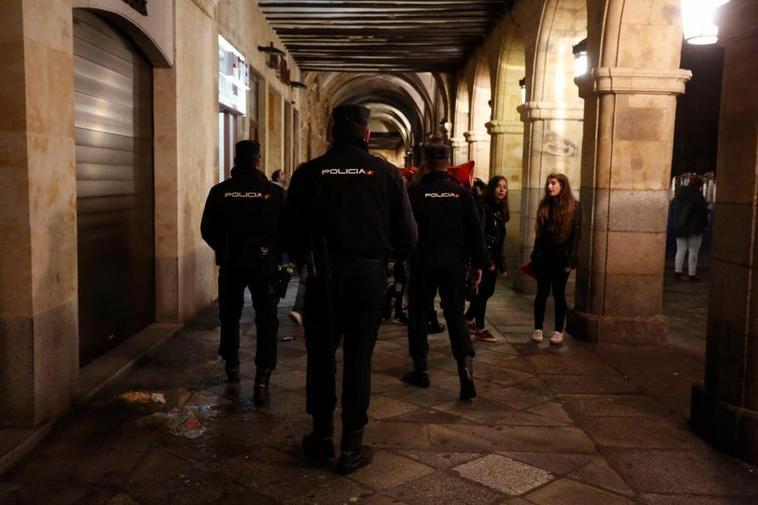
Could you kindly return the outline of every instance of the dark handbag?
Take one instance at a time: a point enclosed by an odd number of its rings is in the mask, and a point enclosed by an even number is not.
[[[528,276],[536,279],[536,273],[534,268],[534,264],[530,261],[527,262],[523,264],[522,264],[520,268],[522,272]]]

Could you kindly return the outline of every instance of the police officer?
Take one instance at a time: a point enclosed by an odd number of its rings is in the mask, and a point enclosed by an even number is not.
[[[390,255],[401,262],[416,242],[417,232],[403,181],[398,168],[368,153],[368,108],[348,103],[333,109],[332,135],[334,143],[324,155],[300,166],[291,179],[288,196],[289,221],[288,228],[292,234],[289,244],[290,256],[298,262],[307,261],[309,271],[305,299],[305,332],[307,356],[306,410],[313,418],[313,432],[303,437],[303,451],[310,458],[326,463],[334,454],[332,417],[336,405],[335,382],[335,351],[343,340],[342,435],[338,472],[346,474],[372,462],[371,449],[361,445],[371,390],[371,360],[382,316],[387,261]]]
[[[426,145],[424,151],[428,171],[421,178],[418,184],[409,190],[411,204],[419,229],[418,244],[411,257],[409,296],[409,352],[414,364],[414,369],[402,376],[403,381],[419,387],[428,387],[430,383],[427,368],[429,307],[433,305],[435,293],[439,290],[453,353],[457,362],[460,381],[460,400],[472,400],[476,395],[473,379],[472,359],[474,352],[464,314],[465,258],[470,257],[475,268],[475,283],[480,281],[485,258],[484,243],[479,219],[473,198],[447,171],[450,164],[450,150],[447,145],[439,143]]]
[[[202,238],[214,249],[219,268],[219,314],[221,329],[219,354],[225,361],[225,369],[230,383],[239,382],[239,322],[244,301],[244,288],[250,289],[256,315],[257,343],[255,361],[256,369],[253,400],[256,405],[262,405],[267,400],[270,375],[276,364],[276,339],[279,323],[277,315],[278,293],[276,289],[278,267],[280,256],[280,235],[285,201],[283,189],[268,181],[264,173],[257,169],[260,161],[260,144],[253,140],[242,140],[235,145],[235,165],[231,172],[231,178],[216,185],[210,191],[202,217],[201,228]]]

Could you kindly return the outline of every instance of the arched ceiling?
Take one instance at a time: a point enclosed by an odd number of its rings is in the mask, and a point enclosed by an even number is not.
[[[403,141],[407,145],[423,137],[425,129],[430,129],[432,124],[424,124],[424,120],[430,118],[434,110],[432,97],[435,92],[437,81],[433,75],[408,73],[388,74],[334,72],[322,74],[321,84],[324,95],[329,97],[331,107],[344,103],[358,103],[366,106],[372,110],[372,117],[384,134],[396,134],[402,137]]]
[[[477,45],[515,1],[513,0],[265,0],[260,0],[259,5],[302,71],[407,72],[450,71],[463,63],[471,49]]]

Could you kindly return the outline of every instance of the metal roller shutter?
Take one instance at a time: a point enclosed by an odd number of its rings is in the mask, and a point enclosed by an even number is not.
[[[80,364],[84,365],[154,321],[155,290],[154,271],[154,220],[152,68],[134,44],[104,20],[91,13],[76,9],[74,13],[75,122],[77,178],[78,257],[80,349]]]

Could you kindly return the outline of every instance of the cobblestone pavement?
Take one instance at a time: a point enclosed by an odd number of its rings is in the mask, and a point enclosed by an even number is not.
[[[408,364],[404,326],[384,324],[376,350],[367,440],[375,449],[375,463],[347,477],[338,476],[332,468],[309,465],[302,457],[299,440],[311,425],[304,411],[305,354],[301,328],[293,328],[285,315],[291,299],[282,304],[280,335],[297,337],[279,345],[279,365],[273,377],[270,404],[260,409],[252,406],[254,331],[250,309],[243,315],[243,381],[237,389],[225,386],[222,363],[216,357],[218,330],[213,307],[88,406],[60,421],[52,436],[0,480],[0,503],[39,504],[300,504],[443,505],[447,504],[574,505],[647,503],[653,505],[744,505],[758,503],[758,478],[755,468],[716,452],[691,433],[686,422],[690,384],[703,376],[700,362],[666,347],[632,347],[588,344],[568,339],[562,347],[530,344],[531,300],[500,285],[488,311],[490,326],[500,339],[495,343],[477,342],[476,373],[479,398],[470,404],[457,401],[457,377],[446,334],[432,336],[430,362],[431,388],[420,391],[398,380]],[[125,392],[160,393],[139,403],[139,394],[117,400]]]

